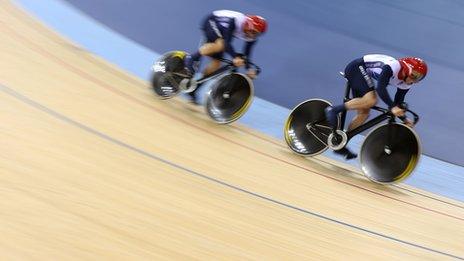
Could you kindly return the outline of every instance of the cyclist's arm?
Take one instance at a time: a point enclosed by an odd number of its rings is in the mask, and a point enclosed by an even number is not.
[[[396,93],[395,95],[394,104],[397,105],[402,104],[400,103],[404,102],[404,100],[406,93],[410,90],[408,89],[402,89],[398,88]]]
[[[377,86],[376,90],[379,96],[388,106],[390,108],[394,106],[394,103],[389,94],[386,88],[387,88],[388,85],[392,76],[393,76],[393,72],[390,66],[389,65],[385,65],[382,67],[382,71],[377,82]]]
[[[254,41],[246,42],[244,48],[244,54],[248,61],[251,61],[251,53],[252,49],[256,42],[256,40]],[[247,62],[246,67],[248,69],[250,67]]]
[[[399,106],[404,100],[406,93],[410,90],[408,89],[403,89],[397,88],[397,93],[396,91],[394,102],[395,106]],[[413,127],[414,123],[405,116],[400,116],[399,118],[407,125],[410,127]]]

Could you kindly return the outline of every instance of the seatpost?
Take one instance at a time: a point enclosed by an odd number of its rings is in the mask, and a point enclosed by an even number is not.
[[[345,91],[344,102],[346,102],[350,100],[351,100],[349,96],[351,89],[350,85],[349,84],[347,80],[346,82],[346,86]]]

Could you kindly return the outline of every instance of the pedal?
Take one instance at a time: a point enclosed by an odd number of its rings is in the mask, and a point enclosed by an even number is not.
[[[328,138],[328,147],[335,151],[342,149],[347,144],[348,140],[348,138],[345,132],[341,130],[336,130],[336,131],[331,133]]]

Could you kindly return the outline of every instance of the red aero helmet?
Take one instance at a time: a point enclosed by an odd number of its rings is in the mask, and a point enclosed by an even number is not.
[[[414,78],[417,82],[421,80],[426,76],[428,68],[427,69],[427,64],[422,59],[415,57],[405,57],[399,59],[400,63],[402,67],[406,66],[407,69],[408,67],[408,76]]]
[[[267,28],[267,24],[266,20],[262,17],[257,15],[247,15],[247,17],[245,21],[243,30],[246,31],[256,31],[260,33],[262,33],[266,32]]]

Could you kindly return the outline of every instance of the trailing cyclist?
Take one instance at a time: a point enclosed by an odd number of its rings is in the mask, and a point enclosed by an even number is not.
[[[217,70],[221,65],[220,58],[222,58],[224,51],[233,58],[233,62],[235,66],[240,67],[245,65],[248,70],[247,75],[253,79],[256,75],[256,70],[249,68],[246,64],[246,60],[250,59],[252,49],[256,42],[258,37],[267,31],[267,22],[263,17],[256,15],[246,15],[239,12],[228,10],[220,10],[210,13],[203,21],[201,27],[206,42],[195,52],[185,58],[185,66],[193,77],[198,67],[199,62],[202,56],[210,56],[212,60],[203,73],[206,76]],[[245,41],[243,55],[238,54],[232,45],[232,41],[235,37]],[[195,91],[189,93],[194,103],[197,103],[196,98]]]

